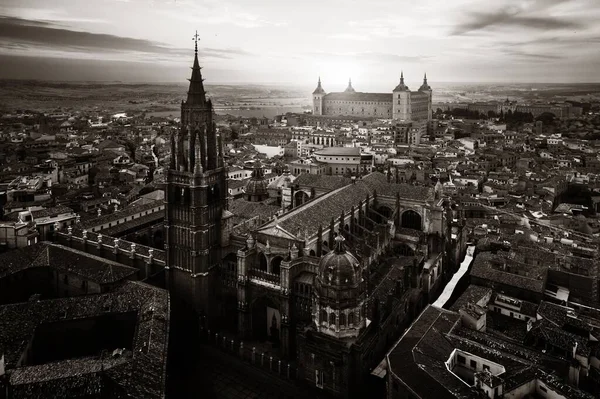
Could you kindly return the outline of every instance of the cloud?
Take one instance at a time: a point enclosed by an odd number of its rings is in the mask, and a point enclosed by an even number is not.
[[[509,56],[530,60],[545,61],[555,60],[564,58],[562,56],[553,54],[549,54],[531,53],[526,51],[513,49],[506,49],[502,52]]]
[[[349,33],[342,33],[340,34],[336,34],[329,36],[329,38],[334,39],[348,40],[357,41],[366,41],[370,38],[366,35],[355,34]]]
[[[13,17],[0,16],[0,37],[1,47],[7,48],[11,45],[29,46],[31,48],[40,48],[61,51],[86,52],[90,53],[99,52],[140,53],[169,57],[191,57],[192,48],[187,49],[177,48],[149,40],[70,30],[57,27],[50,22],[29,20]],[[232,58],[236,56],[251,55],[247,51],[235,49],[200,48],[200,52],[203,57],[225,59]]]
[[[231,25],[236,27],[245,28],[280,27],[287,26],[287,22],[283,20],[275,20],[267,18],[255,13],[247,11],[240,5],[223,1],[206,0],[201,2],[181,1],[167,5],[167,9],[158,7],[153,10],[160,15],[182,21],[205,25]]]
[[[566,18],[547,16],[528,16],[520,15],[522,11],[509,8],[487,13],[479,12],[472,12],[468,14],[467,20],[455,25],[451,33],[453,35],[463,35],[471,32],[483,30],[494,27],[505,27],[530,29],[546,31],[550,30],[567,29],[579,29],[584,26],[580,23]]]
[[[367,61],[371,63],[384,62],[393,62],[397,63],[402,62],[407,62],[407,63],[424,61],[432,58],[431,56],[423,55],[410,56],[391,53],[375,52],[371,52],[357,52],[335,53],[318,52],[308,54],[311,56],[315,56],[321,59],[349,59],[361,61]]]

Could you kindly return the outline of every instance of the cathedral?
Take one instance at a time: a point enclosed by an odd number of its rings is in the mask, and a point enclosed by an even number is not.
[[[222,140],[213,121],[213,106],[205,93],[196,49],[186,101],[181,103],[181,127],[171,140],[172,159],[166,176],[165,221],[166,280],[172,297],[195,310],[204,328],[234,335],[248,347],[257,347],[274,357],[294,364],[299,378],[315,388],[338,397],[356,397],[365,386],[364,381],[402,331],[437,294],[441,288],[447,260],[450,216],[448,205],[441,195],[441,187],[419,187],[402,184],[381,173],[375,172],[338,186],[328,184],[329,176],[315,176],[314,186],[331,188],[324,190],[295,185],[287,173],[282,176],[282,196],[292,198],[301,191],[305,201],[283,201],[276,214],[250,228],[235,225],[234,200],[247,204],[270,204],[261,164],[256,162],[244,198],[233,200],[228,195]],[[393,115],[430,116],[431,92],[425,81],[426,91],[410,93],[402,81],[392,97],[404,96],[404,108],[387,105]],[[331,106],[324,94],[319,106],[324,112]],[[346,91],[346,96],[380,96]],[[416,99],[425,98],[422,106]]]
[[[380,118],[406,122],[419,121],[430,121],[432,117],[432,90],[427,81],[427,76],[425,75],[421,87],[416,91],[412,91],[405,85],[403,73],[401,73],[400,82],[391,93],[372,93],[356,92],[350,79],[345,92],[338,92],[326,93],[322,86],[319,78],[317,87],[313,93],[313,115],[322,116],[352,116]]]

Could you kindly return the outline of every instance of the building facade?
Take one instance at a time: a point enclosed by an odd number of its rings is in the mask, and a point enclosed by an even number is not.
[[[317,87],[313,93],[313,115],[329,116],[373,117],[403,121],[430,121],[432,116],[432,88],[428,85],[426,74],[422,85],[418,91],[411,91],[405,84],[402,72],[399,83],[391,93],[364,93],[355,91],[350,80],[345,92],[338,92],[326,93],[322,87],[320,77]]]

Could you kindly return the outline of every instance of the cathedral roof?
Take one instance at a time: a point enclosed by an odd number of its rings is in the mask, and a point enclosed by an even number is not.
[[[264,172],[261,165],[259,160],[256,160],[254,166],[252,174],[246,186],[245,193],[248,196],[268,196],[268,185],[264,177]]]
[[[351,184],[325,194],[287,213],[277,220],[265,225],[260,231],[269,236],[270,229],[276,225],[292,234],[305,233],[312,237],[317,233],[319,224],[325,224],[331,219],[331,215],[337,215],[350,212],[352,206],[357,206],[360,201],[364,201],[367,195],[372,196],[374,191],[380,196],[396,197],[397,193],[403,199],[426,202],[434,200],[434,191],[432,187],[425,187],[402,184],[389,183],[385,174],[374,172],[360,179],[356,180],[355,184]]]
[[[203,79],[201,73],[201,69],[199,65],[197,49],[196,48],[194,59],[191,78],[189,79],[189,83],[190,81],[186,103],[189,105],[206,105],[206,94],[203,85]]]

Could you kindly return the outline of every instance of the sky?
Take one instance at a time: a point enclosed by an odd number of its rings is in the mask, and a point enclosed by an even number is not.
[[[194,48],[193,35],[198,30],[199,57],[206,83],[237,83],[314,85],[320,75],[325,91],[343,90],[351,77],[356,91],[393,90],[402,70],[408,84],[417,88],[426,72],[431,86],[438,82],[558,83],[600,82],[600,0],[307,0],[301,1],[277,0],[0,0],[0,78],[23,79],[143,82],[184,82],[189,77]]]

